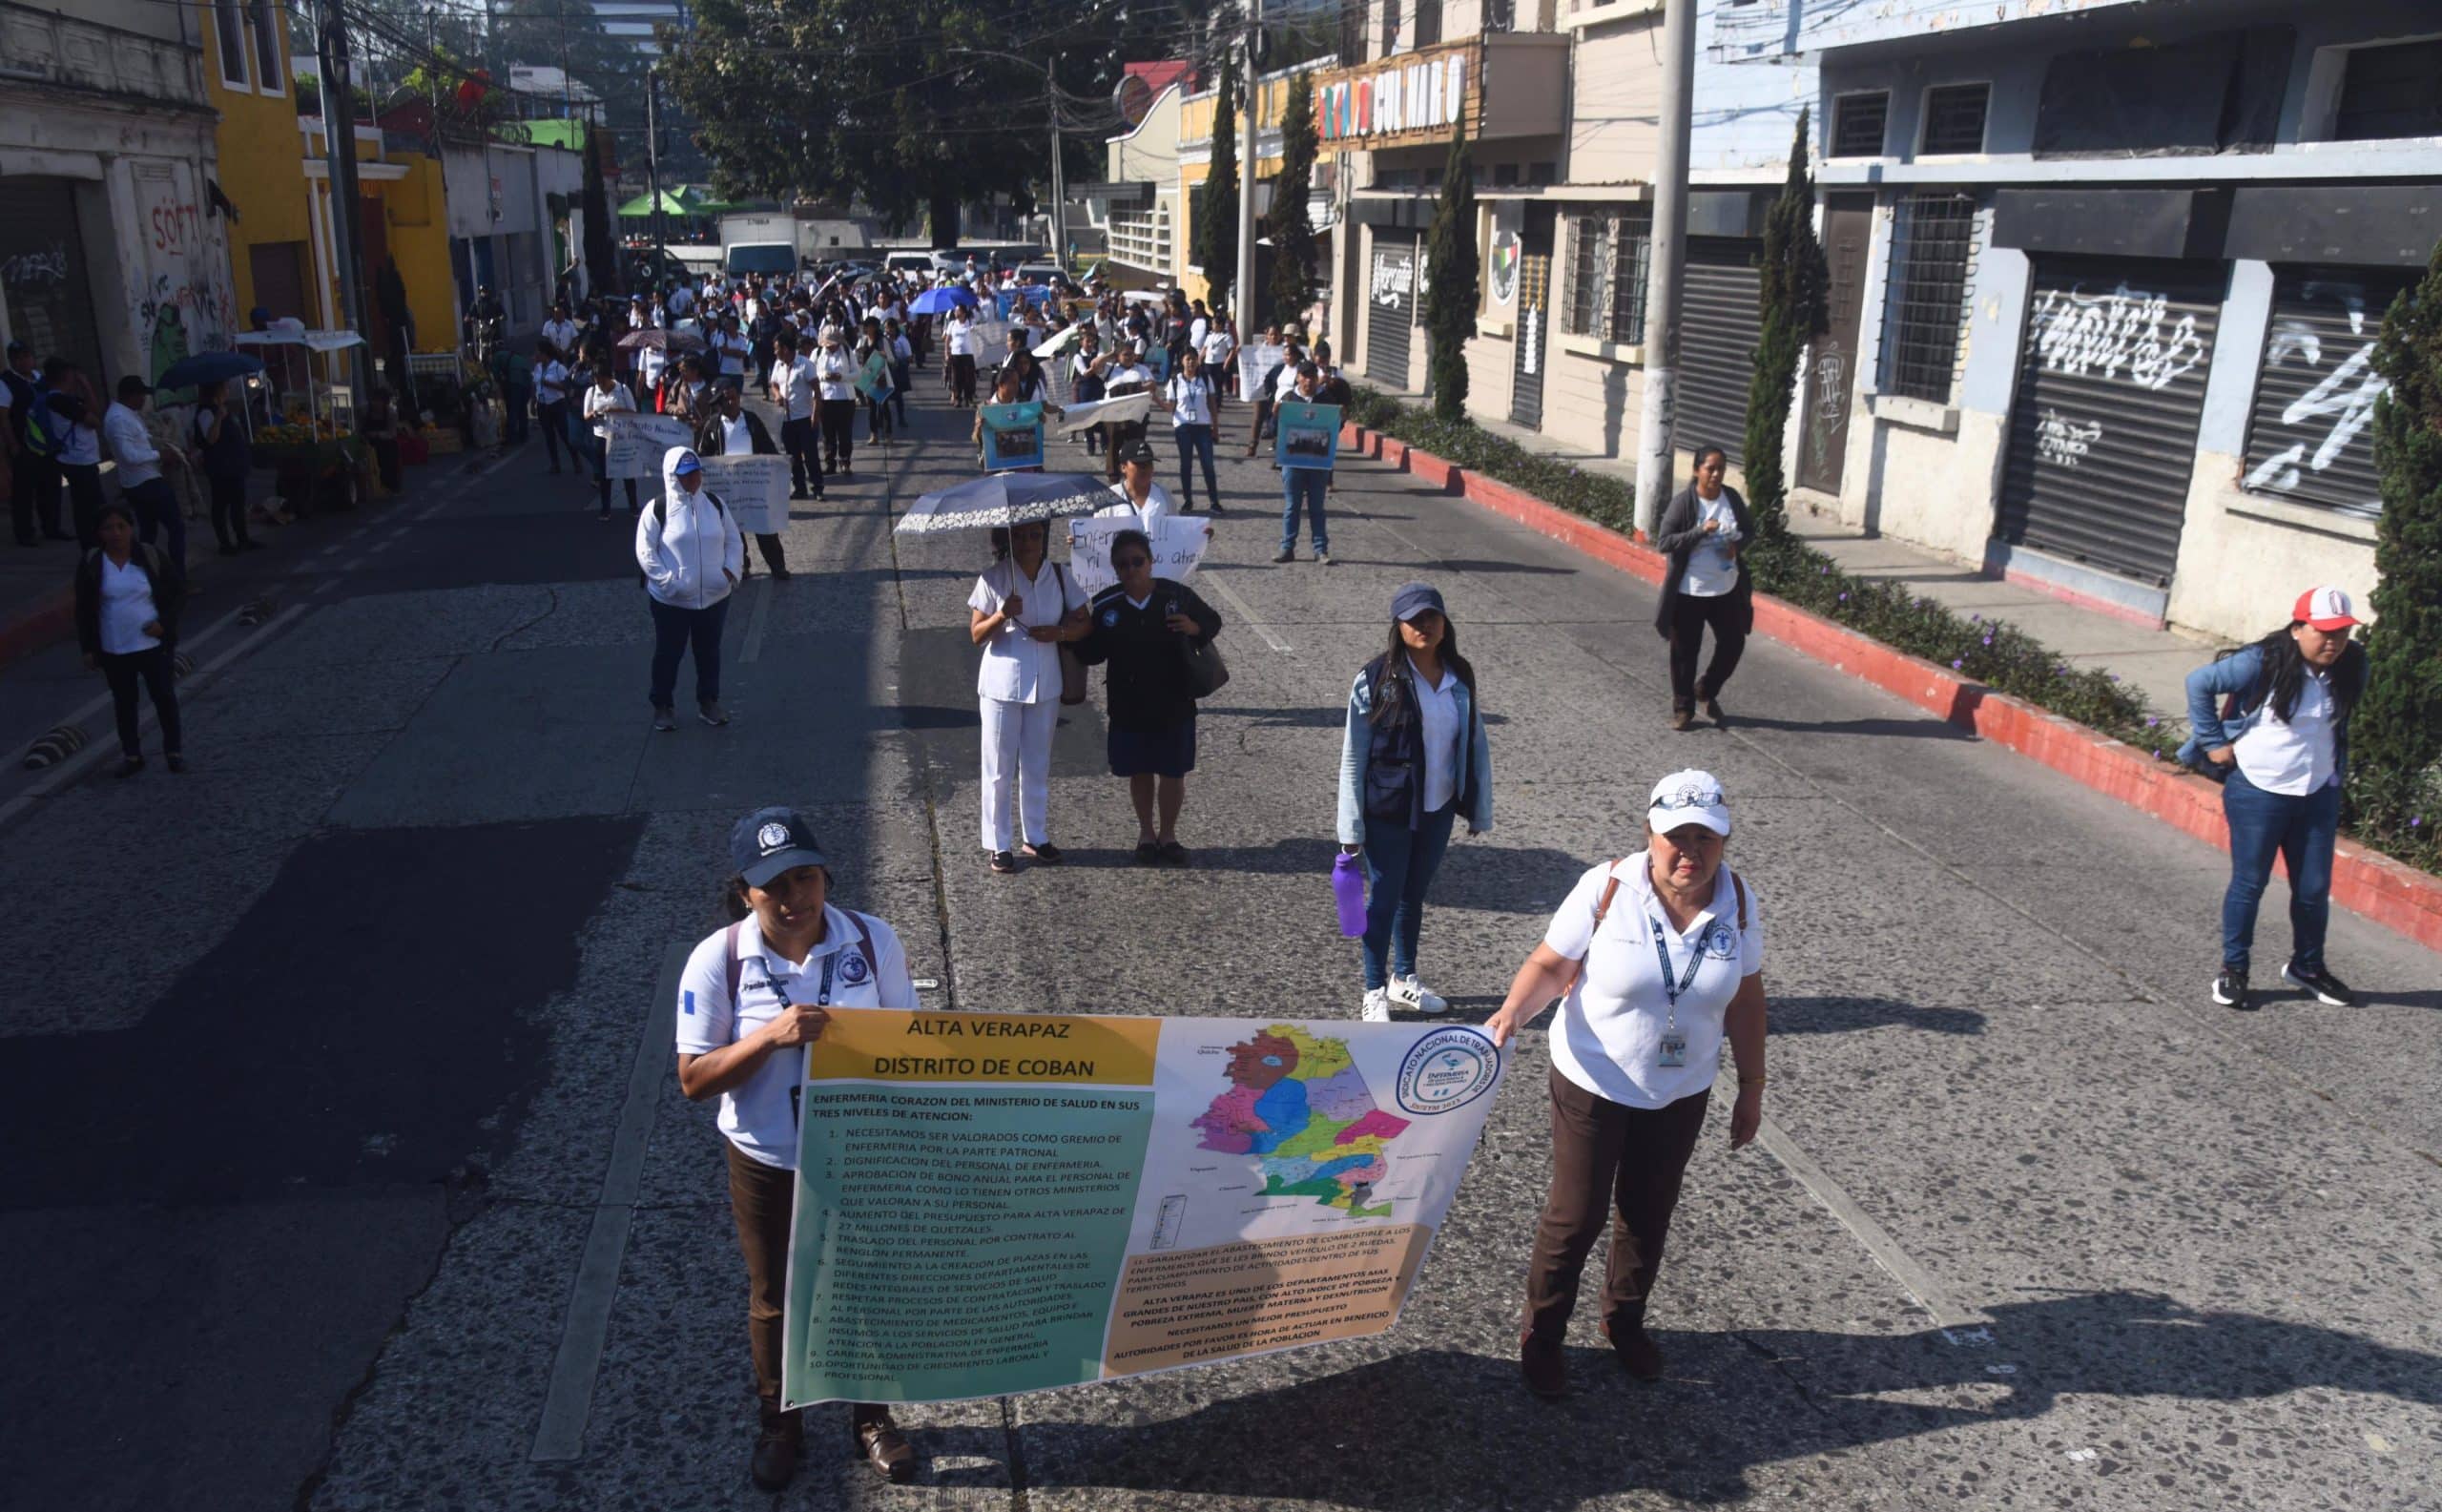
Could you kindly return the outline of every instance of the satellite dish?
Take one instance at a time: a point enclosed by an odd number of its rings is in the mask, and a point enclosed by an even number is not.
[[[1150,86],[1142,75],[1128,73],[1123,75],[1113,91],[1112,101],[1128,127],[1132,130],[1141,124],[1152,105],[1154,94]]]

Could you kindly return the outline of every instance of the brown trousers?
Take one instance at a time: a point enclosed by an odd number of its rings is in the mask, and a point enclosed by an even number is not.
[[[1604,1320],[1640,1320],[1655,1278],[1685,1170],[1705,1120],[1709,1091],[1697,1093],[1655,1110],[1626,1107],[1583,1089],[1555,1070],[1550,1073],[1552,1180],[1533,1246],[1522,1331],[1528,1336],[1561,1339],[1572,1314],[1582,1270],[1606,1220],[1616,1214],[1604,1291]]]
[[[782,1411],[781,1400],[787,1261],[796,1172],[763,1165],[726,1144],[733,1214],[749,1278],[749,1336],[762,1425],[794,1440],[801,1439],[801,1414]],[[887,1407],[859,1402],[851,1407],[854,1423],[887,1416]]]

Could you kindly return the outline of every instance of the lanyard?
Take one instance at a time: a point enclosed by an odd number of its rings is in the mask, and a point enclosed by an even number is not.
[[[1675,1007],[1678,997],[1688,989],[1703,961],[1704,953],[1701,943],[1691,951],[1687,965],[1675,984],[1672,980],[1670,957],[1662,922],[1647,915],[1660,967],[1660,978],[1667,1004],[1668,1030],[1675,1032]]]

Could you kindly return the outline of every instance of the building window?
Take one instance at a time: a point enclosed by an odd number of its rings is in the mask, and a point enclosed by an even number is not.
[[[250,0],[250,16],[258,67],[256,72],[259,88],[267,93],[279,93],[283,90],[284,72],[281,66],[279,31],[279,12],[269,0]]]
[[[1989,83],[1939,86],[1926,91],[1925,118],[1921,153],[1928,155],[1977,154],[1983,152]]]
[[[1890,96],[1888,92],[1839,96],[1835,101],[1833,128],[1828,155],[1834,157],[1870,157],[1882,155]]]
[[[1651,246],[1649,212],[1641,208],[1583,216],[1572,220],[1569,267],[1569,293],[1563,333],[1590,337],[1623,345],[1639,345],[1644,340],[1644,313]]]
[[[1384,0],[1379,55],[1387,57],[1398,51],[1398,37],[1400,27],[1400,0]]]
[[[2442,76],[2442,39],[2355,49],[2349,51],[2332,138],[2339,140],[2398,139],[2442,135],[2442,95],[2437,95],[2435,81]]]
[[[1882,389],[1894,395],[1943,404],[1949,402],[1957,357],[1965,295],[1975,238],[1976,204],[1966,195],[1936,193],[1913,196],[1899,205],[1894,223],[1892,302],[1896,314],[1885,355]]]
[[[1437,45],[1441,39],[1443,0],[1417,0],[1415,43],[1418,48]]]
[[[214,0],[214,21],[222,80],[230,87],[242,90],[249,86],[245,55],[247,45],[247,23],[238,0]]]
[[[1481,30],[1489,33],[1506,32],[1516,30],[1516,0],[1483,0],[1483,18]]]

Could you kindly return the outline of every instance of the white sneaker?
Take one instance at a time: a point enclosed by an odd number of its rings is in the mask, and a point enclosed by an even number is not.
[[[1373,988],[1365,993],[1360,1017],[1363,1022],[1377,1023],[1391,1023],[1391,996],[1386,988]]]
[[[1449,1004],[1445,999],[1422,987],[1418,978],[1412,975],[1405,977],[1392,977],[1387,990],[1394,1001],[1427,1015],[1438,1015],[1448,1011]]]

